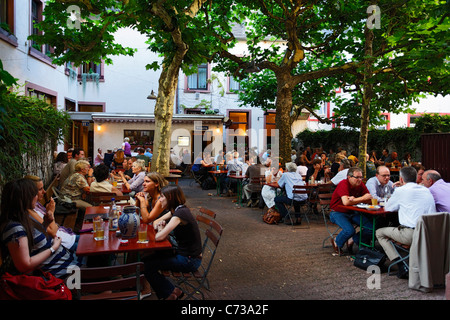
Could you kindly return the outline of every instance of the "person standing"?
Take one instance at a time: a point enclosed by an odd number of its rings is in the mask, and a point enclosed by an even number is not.
[[[131,157],[131,146],[129,142],[129,138],[125,136],[124,141],[122,145],[122,149],[124,150],[125,157]]]

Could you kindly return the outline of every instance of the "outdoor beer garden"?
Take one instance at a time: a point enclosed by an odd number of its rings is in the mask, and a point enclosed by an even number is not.
[[[261,0],[252,5],[239,1],[183,4],[171,11],[165,2],[149,2],[147,7],[136,1],[117,2],[117,8],[106,7],[107,1],[77,3],[62,13],[72,2],[66,1],[32,1],[31,12],[49,17],[35,24],[37,32],[30,35],[31,50],[48,45],[48,64],[66,71],[69,80],[75,66],[121,54],[132,56],[134,50],[113,41],[118,27],[135,29],[149,38],[151,51],[160,53],[163,60],[145,67],[162,71],[146,101],[155,105],[151,114],[144,110],[134,113],[124,103],[117,112],[89,101],[94,95],[78,99],[72,111],[68,92],[59,94],[22,78],[0,52],[0,232],[0,300],[230,300],[237,301],[312,300],[450,300],[450,115],[442,112],[418,112],[411,106],[426,94],[448,98],[448,47],[441,46],[448,32],[448,17],[443,12],[446,6],[429,1],[409,4],[408,8],[394,1],[389,5],[329,1],[333,8],[312,1],[271,3]],[[237,108],[214,109],[213,93],[209,102],[194,96],[188,108],[178,92],[198,94],[203,84],[210,92],[221,83],[210,69],[212,61],[227,76],[227,88],[242,104]],[[22,7],[6,0],[1,13],[0,44],[14,45],[21,36],[7,25]],[[247,14],[247,46],[251,50],[244,55],[233,50],[237,34],[231,22],[243,18],[238,12]],[[100,92],[102,82],[110,82],[121,74],[117,70],[96,79],[78,78],[80,88],[95,84]],[[132,87],[125,81],[114,91],[133,102]],[[261,302],[244,312],[267,315],[268,310]],[[394,127],[397,114],[407,115],[407,126]],[[64,31],[51,28],[60,21],[68,24]],[[203,71],[212,77],[203,83],[200,79]],[[57,103],[62,95],[66,105],[61,109]],[[83,40],[88,52],[74,42]],[[27,94],[19,90],[23,79]],[[185,83],[177,79],[182,70]]]

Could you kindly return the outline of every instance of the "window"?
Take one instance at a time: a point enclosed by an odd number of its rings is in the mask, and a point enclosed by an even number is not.
[[[85,82],[88,81],[104,81],[103,68],[103,61],[101,64],[97,64],[93,62],[88,62],[90,63],[84,63],[79,67],[78,74],[78,80]]]
[[[76,103],[74,101],[67,99],[65,99],[65,109],[66,111],[70,111],[75,112],[76,110]]]
[[[104,112],[105,104],[87,103],[79,103],[78,106],[79,112],[91,112],[95,113],[100,112]]]
[[[127,137],[131,140],[129,142],[133,149],[136,147],[143,147],[145,148],[153,145],[154,135],[154,130],[124,130],[124,138]]]
[[[0,0],[0,28],[12,34],[14,33],[14,1],[12,0]]]
[[[37,98],[46,102],[53,105],[55,108],[57,104],[57,92],[53,91],[32,83],[27,82],[25,86],[26,91],[28,96]]]
[[[415,123],[417,119],[421,117],[423,115],[409,115],[409,124],[408,126],[412,128],[416,127],[415,126]]]
[[[202,64],[198,66],[198,72],[187,77],[187,89],[190,90],[207,90],[208,88],[208,81],[207,83],[208,75],[208,65],[206,64]]]
[[[32,28],[31,33],[33,35],[38,35],[42,33],[37,29],[36,24],[43,20],[43,14],[42,16],[43,8],[43,4],[41,0],[31,0],[31,24]],[[42,45],[37,44],[35,41],[31,41],[30,54],[36,58],[45,61],[43,62],[51,63],[51,59],[48,56],[52,50],[52,49],[48,44]]]
[[[383,119],[384,120],[388,122],[385,124],[380,125],[376,127],[376,129],[383,130],[390,130],[390,114],[387,113],[383,113],[381,116]]]
[[[248,113],[246,112],[229,112],[229,117],[232,122],[231,126],[228,128],[234,130],[237,135],[241,135],[245,134],[248,128]]]
[[[229,92],[234,93],[236,93],[241,90],[240,85],[241,84],[237,81],[236,81],[234,77],[230,76],[229,79]]]
[[[240,111],[229,111],[229,118],[232,122],[230,126],[227,131],[227,148],[235,149],[242,155],[244,154],[243,151],[248,149],[248,145],[249,139],[247,132],[249,125],[248,120],[249,122],[249,113]]]
[[[265,128],[267,131],[266,142],[266,146],[268,149],[272,142],[272,136],[275,136],[276,125],[275,121],[276,117],[276,113],[274,112],[270,112],[266,115],[265,120]]]

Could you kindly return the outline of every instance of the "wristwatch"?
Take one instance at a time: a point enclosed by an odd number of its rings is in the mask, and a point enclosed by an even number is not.
[[[54,250],[51,246],[49,249],[50,249],[52,256],[55,252],[55,248]]]

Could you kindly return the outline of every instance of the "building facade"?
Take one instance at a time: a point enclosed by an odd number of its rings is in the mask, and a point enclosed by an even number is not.
[[[117,43],[137,49],[133,57],[114,56],[112,65],[87,63],[76,67],[71,64],[55,66],[47,55],[53,49],[45,45],[39,46],[26,38],[39,31],[34,26],[34,21],[41,21],[45,0],[0,0],[0,55],[4,68],[19,80],[20,90],[24,95],[35,96],[44,99],[59,109],[68,111],[72,119],[71,133],[66,142],[58,147],[58,151],[66,150],[70,147],[82,147],[91,158],[96,154],[98,148],[107,149],[120,148],[125,137],[130,137],[133,146],[152,147],[155,127],[154,112],[156,100],[153,94],[157,94],[160,71],[146,70],[145,65],[162,60],[148,49],[146,37],[131,29],[120,29],[115,36]],[[172,147],[177,150],[188,149],[192,156],[196,153],[194,141],[201,141],[201,149],[210,148],[214,156],[220,145],[227,148],[254,147],[259,150],[270,148],[275,127],[275,111],[265,113],[260,108],[240,107],[237,92],[240,86],[233,78],[223,73],[214,72],[212,64],[198,65],[198,73],[187,76],[180,72],[173,113],[172,138]],[[390,123],[386,129],[413,125],[415,117],[425,112],[447,113],[448,99],[439,97],[426,100],[417,105],[417,115],[386,115]],[[330,129],[329,125],[321,124],[306,112],[292,126],[293,135],[307,128],[311,130]],[[240,42],[233,51],[241,55],[246,55],[245,37],[242,31],[236,30]],[[317,113],[330,117],[333,113],[333,106],[325,103]]]

